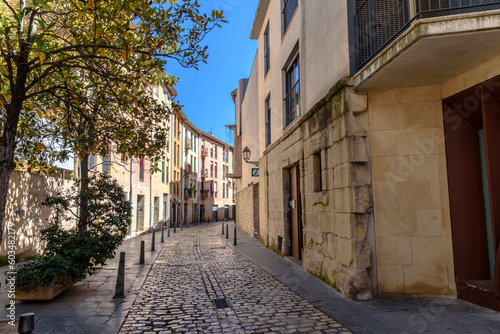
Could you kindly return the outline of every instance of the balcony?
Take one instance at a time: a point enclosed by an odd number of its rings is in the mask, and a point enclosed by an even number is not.
[[[185,141],[185,149],[186,151],[191,150],[192,146],[192,144],[191,140],[186,138]]]
[[[200,194],[200,196],[201,200],[205,200],[205,199],[209,198],[209,191],[207,190],[202,190]]]
[[[203,159],[208,156],[208,149],[206,148],[202,148],[200,151],[201,156]]]
[[[196,190],[189,188],[185,188],[184,191],[184,198],[186,199],[195,198]]]
[[[206,170],[201,171],[201,179],[206,179],[204,178],[208,177],[208,169],[204,169]]]
[[[354,61],[358,72],[354,77],[356,87],[360,90],[400,88],[441,84],[496,57],[500,51],[500,33],[498,29],[500,22],[500,0],[398,0],[394,1],[364,0],[356,9],[353,26],[355,37]]]
[[[186,175],[193,174],[192,165],[190,164],[185,164],[184,168],[185,174]]]

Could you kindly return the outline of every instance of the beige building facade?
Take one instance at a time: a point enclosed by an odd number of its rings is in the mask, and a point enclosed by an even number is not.
[[[461,1],[442,2],[400,0],[389,3],[382,1],[299,1],[260,0],[250,37],[259,41],[256,59],[241,103],[236,102],[236,125],[242,125],[234,146],[238,149],[258,142],[259,148],[252,148],[252,159],[259,162],[258,203],[249,208],[253,187],[244,178],[244,168],[249,168],[237,151],[238,202],[237,221],[251,235],[252,213],[258,212],[260,241],[283,256],[292,256],[301,262],[304,269],[318,276],[350,298],[363,300],[382,295],[453,295],[500,310],[500,236],[499,187],[500,163],[495,152],[500,146],[500,71],[498,66],[500,57],[500,1],[482,1],[465,6]],[[255,105],[258,111],[258,119],[245,119]],[[257,123],[258,136],[245,128],[253,129]]]

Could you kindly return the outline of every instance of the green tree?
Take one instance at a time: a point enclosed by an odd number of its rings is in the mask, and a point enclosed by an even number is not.
[[[16,165],[16,157],[22,156],[29,160],[48,157],[63,158],[67,152],[34,140],[47,134],[53,140],[61,140],[63,146],[76,137],[74,133],[65,137],[53,123],[43,120],[52,117],[60,121],[66,117],[70,120],[69,106],[79,99],[75,96],[82,91],[74,88],[78,85],[87,85],[90,78],[96,78],[90,82],[99,82],[99,87],[106,86],[107,90],[98,88],[99,92],[108,94],[94,100],[94,107],[108,111],[108,122],[125,121],[118,112],[110,114],[106,104],[106,96],[125,105],[135,89],[136,93],[154,79],[161,83],[160,73],[167,60],[172,59],[187,67],[194,67],[208,57],[207,48],[202,42],[207,33],[224,22],[222,12],[214,11],[209,15],[201,13],[198,1],[190,0],[91,0],[85,1],[71,0],[45,0],[15,1],[1,0],[0,49],[0,73],[1,77],[0,98],[0,211],[0,242],[2,237],[7,191],[11,173]],[[121,130],[114,133],[125,142],[130,141],[138,132]],[[144,123],[154,118],[147,117],[139,120]],[[130,125],[139,119],[127,119]],[[87,136],[77,132],[76,138]],[[98,117],[95,121],[96,128],[100,125]],[[53,132],[46,132],[50,128]]]

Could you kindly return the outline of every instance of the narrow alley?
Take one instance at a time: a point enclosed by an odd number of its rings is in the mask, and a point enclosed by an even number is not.
[[[310,303],[293,292],[283,284],[230,247],[221,236],[221,224],[213,224],[198,228],[187,229],[175,235],[161,251],[146,280],[119,333],[169,333],[180,332],[197,333],[201,332],[218,333],[351,333],[347,329],[316,308]],[[232,242],[233,226],[229,229]]]

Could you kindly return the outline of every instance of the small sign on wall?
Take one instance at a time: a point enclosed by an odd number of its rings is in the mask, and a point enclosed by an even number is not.
[[[259,168],[252,168],[252,177],[259,177]]]

